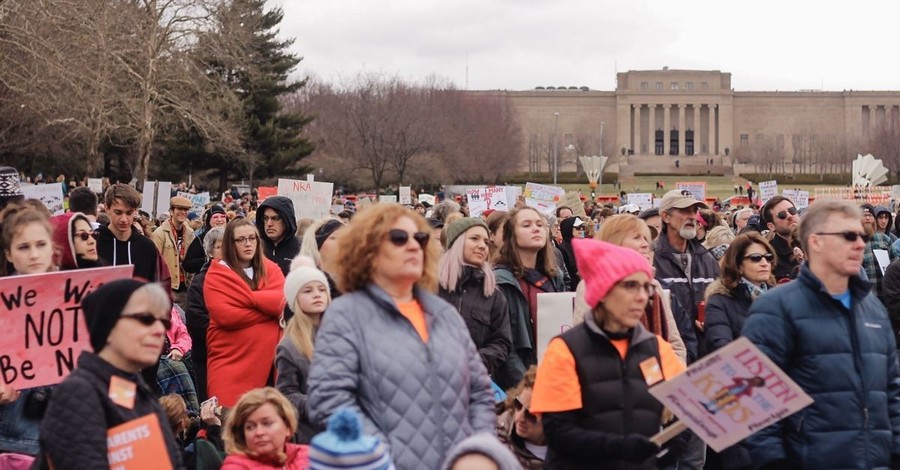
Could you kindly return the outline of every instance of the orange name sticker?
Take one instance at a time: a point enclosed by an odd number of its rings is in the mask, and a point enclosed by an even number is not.
[[[648,386],[652,386],[664,380],[660,364],[656,357],[650,357],[640,363],[640,368]]]
[[[134,408],[137,387],[135,383],[129,380],[113,375],[110,380],[108,395],[111,400],[116,404],[124,408],[130,409]]]
[[[165,445],[159,420],[156,414],[152,413],[109,429],[107,435],[108,451],[108,459],[111,470],[172,470],[171,462]]]

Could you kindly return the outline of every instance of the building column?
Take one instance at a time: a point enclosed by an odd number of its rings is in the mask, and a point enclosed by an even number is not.
[[[681,156],[687,155],[685,153],[686,129],[685,114],[686,104],[678,104],[679,114],[679,130],[678,134],[679,138],[679,149],[678,155]]]
[[[669,156],[671,148],[670,140],[671,118],[671,104],[663,104],[664,120],[663,129],[664,127],[664,155]]]
[[[647,142],[649,155],[655,155],[655,108],[656,104],[648,104],[649,117],[648,126],[648,138]]]
[[[639,155],[641,150],[640,143],[641,145],[641,119],[640,121],[641,105],[636,103],[633,107],[633,120],[632,133],[633,143],[632,148],[635,155]]]
[[[715,119],[716,105],[714,104],[709,104],[708,107],[709,114],[708,117],[709,128],[708,135],[708,154],[712,156],[717,154],[716,149],[716,123]]]

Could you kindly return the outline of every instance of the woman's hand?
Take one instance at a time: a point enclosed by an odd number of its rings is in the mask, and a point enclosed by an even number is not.
[[[200,412],[200,417],[203,422],[208,425],[214,425],[221,426],[221,421],[219,417],[215,414],[215,410],[216,404],[214,401],[207,401],[202,405]]]
[[[4,384],[0,384],[0,404],[8,404],[13,402],[19,398],[20,392],[13,387]]]

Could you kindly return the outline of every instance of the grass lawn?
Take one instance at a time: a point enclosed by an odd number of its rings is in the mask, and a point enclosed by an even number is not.
[[[723,199],[735,195],[734,184],[746,184],[746,180],[740,177],[720,176],[638,176],[633,178],[633,182],[629,183],[623,182],[621,190],[627,192],[644,193],[648,192],[660,197],[667,191],[675,188],[675,182],[707,182],[707,196]],[[823,185],[795,185],[785,184],[778,187],[779,195],[782,189],[798,189],[810,191],[810,196],[815,196],[815,188]],[[586,181],[584,184],[568,184],[560,185],[568,191],[582,190],[582,194],[589,195],[591,190]],[[599,191],[597,191],[598,195],[618,195],[619,191],[610,184],[603,184]],[[662,181],[665,189],[656,191],[655,181]],[[758,186],[754,186],[754,190],[758,191]]]

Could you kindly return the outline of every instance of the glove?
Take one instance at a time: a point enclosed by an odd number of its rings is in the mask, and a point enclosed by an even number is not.
[[[789,461],[785,459],[781,459],[769,462],[760,467],[760,470],[790,470],[792,467]]]
[[[632,434],[623,438],[620,445],[621,453],[621,459],[635,464],[642,463],[659,452],[660,448],[646,437],[638,434]]]

